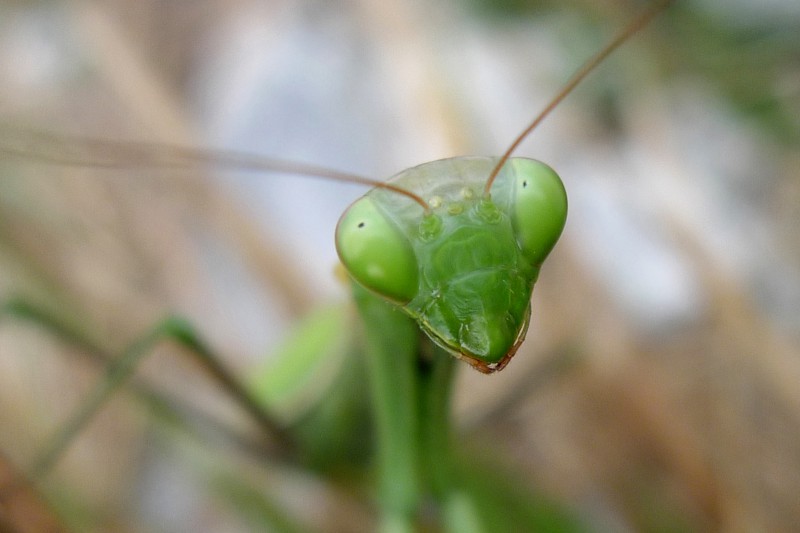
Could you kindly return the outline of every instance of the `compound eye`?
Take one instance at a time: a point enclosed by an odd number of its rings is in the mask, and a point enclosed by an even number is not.
[[[567,213],[567,196],[562,181],[552,168],[538,161],[514,157],[511,161],[515,181],[512,205],[512,219],[517,241],[530,264],[537,267],[541,265],[556,243],[565,225]]]
[[[418,291],[418,267],[416,257],[410,243],[395,224],[385,216],[372,199],[367,196],[358,200],[348,208],[339,220],[336,231],[336,247],[340,259],[350,274],[358,283],[395,302],[404,303],[411,301]]]

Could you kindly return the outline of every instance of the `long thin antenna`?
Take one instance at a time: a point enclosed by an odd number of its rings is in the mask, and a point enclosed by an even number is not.
[[[661,0],[642,13],[618,34],[608,45],[593,56],[574,74],[550,102],[518,137],[514,141],[502,156],[490,174],[484,189],[484,196],[488,197],[491,187],[499,172],[510,156],[522,142],[576,86],[614,51],[634,34],[644,27],[674,0]]]
[[[181,146],[142,142],[121,142],[81,137],[56,136],[40,132],[29,132],[26,140],[15,139],[14,146],[0,141],[0,154],[6,157],[36,161],[51,164],[108,168],[140,168],[144,167],[175,168],[185,168],[197,165],[224,167],[233,170],[295,174],[386,189],[405,196],[420,205],[427,214],[431,208],[419,195],[390,183],[354,174],[337,171],[318,166],[277,159],[261,157],[241,152],[221,150],[204,151]]]

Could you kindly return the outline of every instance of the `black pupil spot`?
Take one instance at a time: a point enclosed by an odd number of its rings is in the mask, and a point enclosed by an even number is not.
[[[357,227],[359,228],[363,228],[365,225],[366,224],[362,221],[363,222],[359,222]]]
[[[522,187],[525,188],[527,187],[527,180],[525,180],[524,182],[523,180]]]

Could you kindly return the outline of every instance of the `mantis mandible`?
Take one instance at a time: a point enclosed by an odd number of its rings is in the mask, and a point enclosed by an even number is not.
[[[354,294],[365,323],[371,393],[375,410],[382,523],[385,531],[413,530],[429,493],[442,507],[443,523],[453,531],[472,516],[479,505],[454,482],[449,454],[447,402],[453,355],[484,373],[498,372],[508,364],[524,339],[531,316],[531,294],[542,264],[554,246],[566,222],[567,204],[565,189],[559,177],[549,166],[534,160],[510,157],[519,144],[597,65],[670,3],[663,0],[632,22],[610,44],[586,63],[499,158],[461,157],[432,162],[405,171],[385,182],[291,164],[287,166],[272,161],[250,162],[235,156],[227,164],[220,153],[207,162],[237,167],[289,172],[371,185],[376,188],[351,206],[336,226],[337,250],[354,283]],[[109,370],[109,377],[92,401],[33,470],[37,475],[47,471],[79,430],[118,384],[127,379],[144,351],[162,334],[184,339],[187,346],[203,356],[207,350],[183,323],[168,322],[131,349],[122,362]],[[93,153],[110,148],[111,165],[124,164],[132,152],[113,143],[87,141]],[[195,152],[172,148],[164,153],[179,160],[202,163],[205,157]],[[4,151],[5,155],[60,159],[45,152]],[[264,426],[280,440],[285,429],[267,417]],[[244,395],[242,402],[256,413],[259,401]],[[9,306],[21,315],[37,314],[21,305]],[[76,164],[104,164],[86,157]],[[229,374],[219,370],[220,381],[231,381]],[[434,344],[419,339],[420,329]]]

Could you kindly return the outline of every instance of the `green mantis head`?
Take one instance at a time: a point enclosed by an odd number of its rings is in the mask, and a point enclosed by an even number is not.
[[[405,171],[390,179],[390,183],[419,194],[430,206],[427,212],[408,198],[383,189],[374,189],[353,204],[339,220],[336,237],[337,249],[342,262],[356,282],[402,307],[435,342],[483,372],[492,372],[503,368],[514,354],[524,338],[529,323],[531,293],[542,263],[554,246],[565,224],[567,208],[566,193],[560,179],[550,167],[534,160],[518,158],[510,159],[492,186],[490,198],[482,195],[483,186],[497,159],[462,157],[431,162]]]

